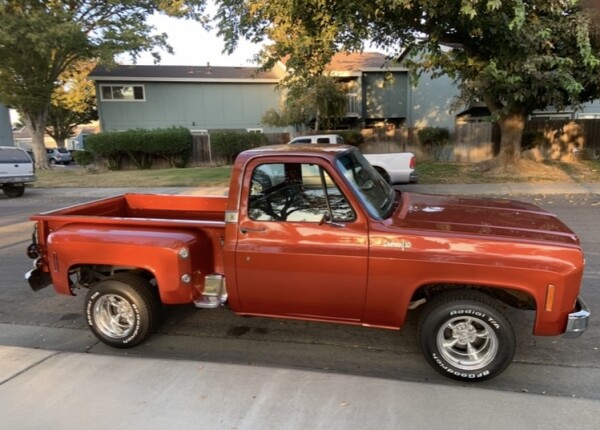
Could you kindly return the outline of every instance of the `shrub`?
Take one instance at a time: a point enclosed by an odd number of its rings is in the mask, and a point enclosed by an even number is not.
[[[94,158],[93,154],[89,151],[83,150],[79,150],[75,151],[72,151],[72,152],[75,162],[83,167],[85,167],[93,163],[94,159]]]
[[[344,139],[344,143],[354,146],[358,146],[363,143],[364,139],[360,131],[354,130],[349,130],[345,131],[336,131],[335,133],[340,135]]]
[[[427,127],[418,131],[418,135],[421,145],[427,147],[438,146],[442,146],[448,142],[450,138],[450,134],[448,128],[432,127]]]
[[[189,130],[182,127],[171,127],[173,128],[147,130],[141,129],[118,132],[107,132],[88,136],[86,143],[86,147],[89,151],[106,159],[110,170],[119,170],[122,160],[129,159],[140,169],[146,169],[151,167],[153,160],[157,157],[167,159],[172,167],[184,167],[190,159],[192,150],[192,138]]]
[[[223,157],[225,164],[232,164],[239,153],[245,150],[269,144],[267,138],[263,133],[249,133],[245,131],[217,131],[210,134],[212,153],[218,157]]]

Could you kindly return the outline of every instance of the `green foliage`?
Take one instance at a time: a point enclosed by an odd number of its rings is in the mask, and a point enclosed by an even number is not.
[[[155,49],[171,49],[166,41],[166,34],[155,34],[155,28],[146,22],[148,17],[155,13],[164,13],[174,16],[201,19],[207,0],[162,0],[158,1],[140,0],[107,1],[72,0],[67,1],[11,0],[0,0],[0,101],[18,110],[32,135],[37,166],[43,168],[47,166],[46,157],[43,157],[43,136],[53,92],[62,85],[60,76],[78,61],[96,59],[107,64],[113,63],[116,55],[127,53],[135,59],[141,52],[151,52],[158,59]]]
[[[346,130],[342,131],[338,130],[333,133],[340,135],[344,139],[344,143],[350,145],[354,146],[358,146],[364,142],[364,138],[360,131],[356,130]]]
[[[420,143],[435,161],[447,161],[450,155],[448,151],[448,143],[450,139],[450,134],[448,128],[434,127],[425,127],[417,132]]]
[[[48,113],[46,132],[57,142],[58,146],[63,146],[64,140],[72,136],[77,126],[85,124],[98,119],[94,82],[86,78],[97,63],[93,61],[82,61],[70,66],[61,77],[62,85],[55,90]]]
[[[308,126],[314,121],[314,130],[331,128],[346,114],[347,104],[346,94],[342,87],[335,79],[325,76],[319,76],[315,78],[299,83],[291,87],[287,94],[284,106],[281,112],[270,109],[262,116],[262,123],[268,126],[276,127],[295,126]]]
[[[570,105],[575,106],[600,97],[600,39],[597,26],[590,26],[590,15],[580,0],[468,0],[458,1],[436,0],[373,0],[366,2],[355,0],[308,0],[291,2],[287,0],[221,0],[217,15],[220,33],[226,40],[226,48],[232,52],[241,37],[268,42],[260,56],[262,63],[269,68],[284,58],[291,75],[285,82],[291,85],[308,81],[321,74],[334,54],[344,50],[361,51],[368,43],[391,53],[391,58],[402,58],[404,64],[418,74],[424,71],[431,72],[434,77],[444,75],[455,79],[461,91],[461,105],[483,100],[505,133],[501,143],[503,154],[519,154],[520,132],[529,112],[551,106],[559,108]]]
[[[181,127],[172,127],[174,128],[147,130],[140,129],[121,132],[108,132],[88,136],[86,143],[87,150],[105,159],[110,170],[119,170],[123,160],[130,159],[139,169],[149,169],[155,157],[167,159],[172,167],[184,167],[190,159],[192,147],[192,137],[188,129]]]
[[[419,130],[418,133],[419,141],[422,145],[426,146],[441,145],[448,143],[450,136],[449,130],[447,128],[433,127],[426,127]]]
[[[85,167],[93,163],[94,162],[94,158],[93,154],[89,151],[83,150],[79,150],[75,151],[72,151],[73,157],[76,163],[81,166]]]
[[[245,150],[269,144],[265,135],[261,133],[252,133],[236,131],[218,131],[211,133],[211,146],[213,154],[224,159],[227,164],[232,164],[238,154]]]

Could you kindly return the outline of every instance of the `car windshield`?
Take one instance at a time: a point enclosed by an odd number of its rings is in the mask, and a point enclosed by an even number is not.
[[[384,219],[389,217],[394,203],[395,191],[376,171],[360,152],[356,151],[351,151],[340,156],[336,161],[336,165],[340,172],[346,179],[371,216],[378,219]]]

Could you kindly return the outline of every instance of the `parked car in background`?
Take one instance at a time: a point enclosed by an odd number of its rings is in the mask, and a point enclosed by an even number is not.
[[[414,183],[418,181],[418,173],[415,171],[416,161],[414,154],[409,151],[404,153],[368,154],[363,154],[368,161],[389,184]],[[288,144],[344,144],[344,140],[342,136],[334,134],[325,134],[323,135],[316,135],[300,136],[291,140]]]
[[[72,158],[71,152],[64,148],[46,148],[48,159],[49,164],[53,165],[58,164],[69,165],[73,160],[73,156]]]
[[[21,197],[24,193],[26,184],[36,181],[34,165],[32,160],[25,150],[10,146],[0,146],[0,187],[6,196],[11,198],[16,197]]]

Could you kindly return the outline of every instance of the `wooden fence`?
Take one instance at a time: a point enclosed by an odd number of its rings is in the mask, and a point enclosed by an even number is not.
[[[499,130],[497,125],[487,122],[457,124],[449,146],[442,148],[434,148],[435,154],[425,150],[419,143],[417,128],[378,128],[361,130],[363,141],[359,148],[364,153],[414,152],[419,160],[435,158],[444,161],[477,162],[492,158],[499,152]],[[524,134],[536,134],[541,141],[537,142],[537,157],[549,159],[569,158],[573,154],[587,158],[600,158],[600,119],[566,120],[531,120],[527,122]],[[207,134],[193,135],[193,147],[192,164],[199,165],[218,162],[211,153],[210,138]],[[289,132],[265,134],[270,144],[284,144],[290,140]]]

